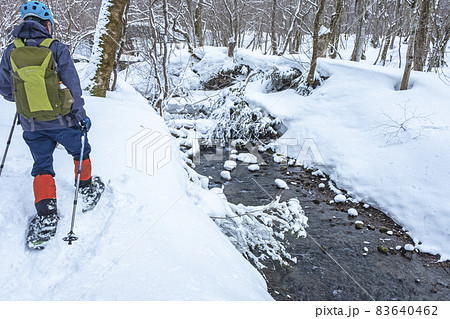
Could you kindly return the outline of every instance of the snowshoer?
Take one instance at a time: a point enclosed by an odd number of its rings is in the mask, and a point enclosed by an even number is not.
[[[89,131],[91,122],[85,111],[80,81],[68,48],[61,42],[52,38],[54,25],[52,13],[44,4],[36,1],[30,1],[23,4],[21,8],[22,23],[11,32],[15,39],[4,51],[0,64],[0,93],[7,101],[15,101],[20,123],[23,129],[23,137],[31,152],[34,162],[31,174],[34,178],[33,187],[37,214],[30,222],[27,240],[29,248],[42,249],[47,241],[55,235],[58,215],[53,165],[53,152],[59,142],[73,158],[76,173],[81,159],[82,169],[80,179],[80,193],[85,210],[92,208],[97,202],[105,186],[99,177],[91,175],[90,146],[86,139],[83,158],[80,159],[82,129]]]

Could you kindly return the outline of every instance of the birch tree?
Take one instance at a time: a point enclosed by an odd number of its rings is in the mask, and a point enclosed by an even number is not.
[[[356,0],[356,8],[355,8],[358,20],[358,26],[357,30],[355,43],[351,58],[351,61],[359,62],[363,54],[366,43],[366,29],[368,16],[367,5],[367,0]]]

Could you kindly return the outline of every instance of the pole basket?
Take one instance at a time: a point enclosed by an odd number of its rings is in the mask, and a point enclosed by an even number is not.
[[[67,237],[65,237],[64,236],[63,241],[67,241],[68,243],[68,245],[72,245],[72,242],[78,240],[78,236],[77,238],[74,233],[72,232],[74,231],[70,231],[67,235]]]

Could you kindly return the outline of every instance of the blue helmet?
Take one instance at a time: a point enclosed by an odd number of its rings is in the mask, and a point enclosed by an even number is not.
[[[37,1],[29,1],[25,3],[24,3],[21,8],[21,18],[24,19],[29,16],[34,16],[39,18],[43,20],[48,20],[50,21],[52,26],[52,31],[54,24],[54,20],[51,12],[46,5]]]

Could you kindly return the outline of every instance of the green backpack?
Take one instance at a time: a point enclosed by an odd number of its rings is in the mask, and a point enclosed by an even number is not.
[[[43,41],[39,47],[31,46],[25,46],[24,42],[18,37],[14,42],[16,48],[12,50],[10,58],[13,71],[13,80],[17,112],[27,118],[39,121],[49,121],[54,120],[69,113],[74,100],[68,88],[60,89],[59,84],[60,80],[56,70],[54,58],[52,52],[49,48],[54,39],[48,38]]]

